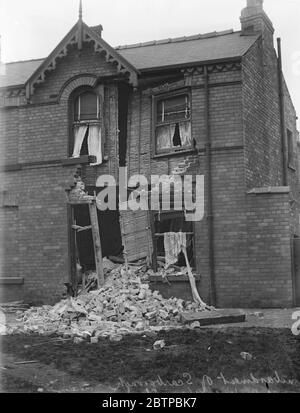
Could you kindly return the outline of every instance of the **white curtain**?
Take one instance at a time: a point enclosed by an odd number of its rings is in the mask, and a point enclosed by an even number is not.
[[[191,135],[191,123],[189,122],[182,122],[179,124],[180,130],[180,134],[181,138],[182,146],[190,146],[192,142]]]
[[[87,131],[88,126],[86,125],[82,126],[77,126],[75,127],[74,136],[74,148],[72,157],[76,158],[79,157],[80,157],[80,153],[84,139],[85,136]]]
[[[102,164],[103,159],[102,154],[102,144],[101,133],[101,129],[99,125],[90,125],[89,127],[88,142],[88,149],[89,155],[91,155],[96,156],[97,160],[96,163],[90,164],[93,165],[98,165]]]
[[[157,151],[165,150],[170,148],[170,129],[168,125],[167,126],[163,126],[157,127],[156,132],[156,145]]]

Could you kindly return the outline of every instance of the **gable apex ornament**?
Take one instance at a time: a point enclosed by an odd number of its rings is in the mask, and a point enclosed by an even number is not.
[[[79,12],[78,29],[78,49],[81,50],[82,50],[83,40],[83,30],[82,9],[82,0],[80,0],[79,7]]]
[[[83,22],[82,17],[82,1],[80,1],[79,12],[79,20],[64,38],[46,59],[42,63],[27,81],[25,86],[26,90],[26,98],[28,102],[34,93],[35,88],[40,84],[44,82],[47,74],[51,71],[55,70],[58,60],[66,56],[68,52],[68,46],[77,45],[79,50],[81,50],[84,42],[89,43],[93,43],[93,46],[96,53],[100,53],[104,56],[107,63],[113,64],[116,68],[118,73],[127,77],[129,82],[133,88],[138,88],[138,77],[140,73],[135,67],[122,56],[102,38],[100,33],[92,29]]]

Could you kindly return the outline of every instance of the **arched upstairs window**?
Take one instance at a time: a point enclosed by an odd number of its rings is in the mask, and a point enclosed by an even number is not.
[[[101,115],[102,111],[101,107],[103,104],[103,97],[92,89],[82,89],[74,94],[71,100],[72,110],[72,135],[73,147],[71,151],[73,158],[79,158],[84,155],[90,155],[96,157],[96,162],[90,165],[100,165],[103,161],[103,141],[102,136],[104,136],[103,130],[103,118]]]

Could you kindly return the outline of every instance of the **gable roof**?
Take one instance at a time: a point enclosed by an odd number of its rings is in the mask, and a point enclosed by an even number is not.
[[[80,19],[53,51],[41,64],[26,82],[26,93],[27,99],[34,91],[35,86],[45,81],[46,73],[55,69],[57,64],[57,60],[67,55],[67,47],[70,45],[78,44],[78,48],[82,48],[82,44],[84,41],[89,42],[94,41],[94,48],[95,52],[104,53],[105,58],[108,63],[116,64],[117,71],[122,74],[128,74],[130,82],[133,86],[137,86],[137,78],[139,73],[137,69],[107,43],[101,37],[96,30],[93,30]]]
[[[105,42],[95,28],[84,25],[84,29],[88,36],[94,38],[112,54],[114,53],[121,63],[127,66],[125,70],[145,71],[151,71],[171,67],[190,66],[197,63],[213,62],[226,59],[230,60],[241,57],[245,54],[258,38],[260,35],[256,33],[252,35],[244,35],[240,32],[234,32],[230,30],[223,32],[217,32],[201,35],[162,40],[136,44],[132,45],[120,46],[114,49]],[[34,60],[9,63],[6,66],[6,76],[0,76],[0,87],[9,87],[23,85],[31,79],[38,71],[43,66],[53,60],[52,54],[56,51],[57,47],[48,58]],[[70,36],[70,33],[76,28],[76,24],[66,37]],[[59,46],[64,43],[65,38]]]
[[[25,84],[28,79],[32,75],[45,59],[33,59],[35,60],[22,61],[12,62],[5,64],[5,75],[0,75],[0,87],[20,86]]]
[[[118,52],[140,70],[144,70],[165,68],[171,66],[181,66],[191,65],[196,63],[238,58],[244,55],[258,38],[259,34],[243,36],[240,32],[234,32],[230,30],[223,32],[216,32],[205,35],[199,35],[174,39],[168,39],[136,45],[117,47]]]

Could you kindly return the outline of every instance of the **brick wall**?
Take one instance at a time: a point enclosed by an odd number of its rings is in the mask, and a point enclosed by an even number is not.
[[[300,207],[300,202],[299,181],[300,177],[298,145],[297,116],[295,109],[293,105],[292,100],[287,87],[286,83],[284,81],[284,101],[285,117],[286,129],[292,132],[293,140],[293,162],[288,167],[288,183],[291,189],[290,199],[291,201],[291,235],[300,235],[299,221]]]
[[[19,113],[18,109],[0,109],[0,135],[1,139],[0,148],[0,164],[9,164],[16,163],[18,159],[18,145],[19,123]]]
[[[75,49],[70,50],[66,57],[58,61],[55,71],[49,73],[44,83],[36,88],[30,105],[1,110],[0,122],[1,146],[6,148],[3,163],[13,166],[20,165],[21,171],[1,173],[0,191],[7,190],[18,195],[18,208],[0,208],[0,227],[4,234],[4,241],[1,245],[3,261],[1,277],[24,277],[24,286],[20,287],[24,300],[36,303],[57,301],[65,290],[64,283],[68,281],[68,233],[67,210],[65,191],[73,182],[74,166],[64,167],[58,162],[68,157],[69,136],[68,97],[71,93],[69,80],[77,76],[77,81],[72,83],[74,88],[84,77],[88,86],[92,76],[99,77],[116,74],[115,66],[107,63],[100,55],[93,52],[89,45],[83,49],[80,57]],[[100,174],[118,174],[118,128],[117,117],[118,93],[117,86],[113,83],[105,85],[105,149],[110,159],[99,167],[83,167],[83,176],[87,185],[95,185],[96,179]],[[14,285],[0,286],[6,300],[13,299],[11,292],[16,289]],[[58,161],[57,165],[51,165],[51,161]],[[42,165],[31,165],[37,162],[42,162]],[[62,100],[57,101],[60,95]],[[53,95],[58,96],[54,100]]]
[[[212,148],[212,183],[215,268],[218,306],[234,307],[243,306],[287,306],[291,304],[291,274],[290,241],[291,234],[298,233],[298,203],[291,203],[290,195],[298,202],[299,169],[289,171],[291,194],[284,193],[246,194],[250,189],[270,186],[280,186],[282,181],[282,169],[277,72],[274,51],[267,35],[263,40],[259,39],[243,59],[242,69],[209,74],[209,106]],[[73,167],[47,164],[46,162],[67,158],[69,133],[67,95],[71,93],[70,80],[82,75],[87,78],[115,75],[115,70],[88,46],[80,53],[71,48],[69,54],[58,62],[57,67],[36,90],[32,98],[32,104],[2,111],[1,129],[9,155],[5,162],[23,164],[22,171],[1,174],[1,190],[8,189],[18,194],[18,208],[0,210],[0,225],[14,228],[15,238],[6,236],[4,273],[25,278],[24,289],[25,300],[44,301],[56,301],[64,290],[63,284],[68,278],[68,235],[65,190],[72,183]],[[186,156],[153,158],[152,137],[152,97],[144,91],[135,91],[130,95],[128,122],[128,144],[127,163],[130,176],[140,172],[148,177],[152,174],[169,174]],[[83,167],[83,177],[87,185],[94,186],[97,177],[102,174],[118,174],[118,91],[116,83],[105,85],[105,149],[109,156],[109,161],[95,168],[87,166]],[[189,80],[192,97],[192,133],[199,151],[199,163],[193,167],[193,173],[208,175],[204,146],[206,141],[204,79],[196,70]],[[195,225],[195,242],[197,269],[201,275],[200,292],[206,301],[209,295],[208,229],[207,202],[204,219]],[[285,93],[287,126],[295,132],[295,117],[290,99]],[[27,163],[41,161],[45,165],[35,166]],[[53,96],[63,97],[57,102]]]
[[[282,184],[282,167],[279,104],[277,69],[274,51],[272,57],[269,45],[266,50],[266,46],[260,38],[252,47],[243,60],[243,114],[245,153],[246,185],[250,188],[269,185],[274,186]]]
[[[247,210],[248,258],[248,277],[243,284],[245,288],[241,290],[241,299],[246,304],[250,303],[254,306],[271,307],[288,307],[292,305],[292,278],[290,238],[290,221],[291,217],[289,199],[289,194],[263,194],[261,195],[247,195]]]

